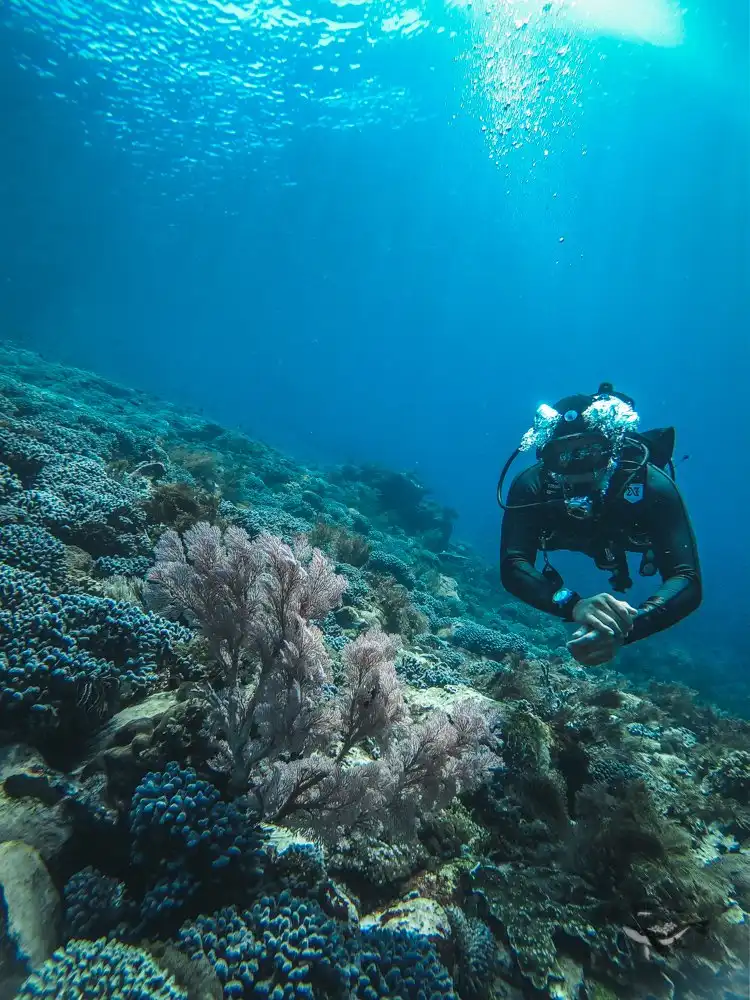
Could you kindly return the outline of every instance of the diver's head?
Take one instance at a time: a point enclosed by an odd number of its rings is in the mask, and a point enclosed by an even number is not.
[[[592,512],[595,499],[605,495],[615,471],[626,435],[637,428],[638,417],[630,398],[615,392],[610,383],[603,383],[596,394],[577,394],[565,397],[552,406],[543,403],[537,411],[534,424],[521,442],[521,451],[534,447],[545,471],[561,487],[567,510],[572,516],[586,517]]]
[[[601,479],[614,455],[615,441],[603,430],[591,425],[587,419],[595,396],[578,394],[565,397],[556,403],[553,408],[559,416],[543,441],[537,445],[537,455],[545,470],[562,478],[571,486],[584,487],[595,484]]]

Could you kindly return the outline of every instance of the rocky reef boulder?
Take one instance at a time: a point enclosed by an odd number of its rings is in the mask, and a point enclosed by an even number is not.
[[[41,797],[34,794],[20,794],[16,786],[21,785],[24,778],[29,778],[27,784],[31,786],[35,775],[43,772],[46,766],[42,757],[35,749],[21,744],[13,744],[0,749],[0,844],[6,841],[21,841],[36,849],[46,863],[55,857],[71,837],[72,830],[59,797],[46,801]]]
[[[49,873],[38,851],[21,841],[8,841],[0,844],[0,1000],[11,1000],[20,984],[31,971],[43,963],[53,952],[59,943],[60,925],[60,899]]]

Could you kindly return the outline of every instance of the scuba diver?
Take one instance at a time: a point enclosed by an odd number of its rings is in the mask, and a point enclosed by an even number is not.
[[[702,586],[696,543],[686,508],[674,480],[674,428],[638,433],[638,417],[633,400],[604,382],[596,394],[567,396],[552,407],[542,403],[533,424],[504,466],[498,486],[498,501],[504,510],[501,543],[501,581],[505,589],[525,603],[579,626],[567,647],[580,664],[593,667],[611,661],[620,647],[670,627],[697,609],[702,599]],[[632,586],[626,553],[640,553],[642,576],[661,575],[662,585],[638,609],[606,592],[587,598],[566,586],[548,558],[553,549],[585,553],[601,569],[609,571],[612,589],[621,594]],[[502,485],[516,456],[535,448],[538,462],[518,474],[503,502]],[[540,551],[544,560],[540,571],[534,566]]]

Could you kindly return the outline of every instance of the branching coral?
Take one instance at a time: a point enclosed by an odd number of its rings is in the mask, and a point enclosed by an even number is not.
[[[66,938],[97,938],[105,935],[122,919],[126,906],[124,883],[105,875],[89,866],[76,873],[69,879],[64,888],[64,934]]]
[[[456,644],[470,651],[494,660],[502,660],[504,656],[512,652],[523,653],[524,647],[522,637],[514,633],[503,633],[485,627],[469,620],[459,620],[453,629],[451,635],[451,640]]]
[[[238,890],[254,882],[259,875],[258,860],[261,838],[247,812],[234,803],[225,802],[213,784],[198,778],[194,770],[170,763],[164,772],[147,774],[137,788],[130,808],[131,859],[146,887],[140,905],[141,927],[168,925],[190,899],[206,899],[220,885],[233,882]]]
[[[451,977],[441,962],[430,940],[426,936],[406,930],[392,930],[376,926],[369,926],[363,930],[361,938],[361,970],[356,994],[357,1000],[389,1000],[398,996],[404,1000],[419,1000],[427,996],[432,1000],[457,1000]]]
[[[0,528],[0,561],[10,566],[32,572],[52,585],[60,585],[65,574],[65,548],[61,542],[42,528],[19,524],[10,524]]]
[[[482,777],[491,758],[489,721],[469,706],[458,706],[451,719],[438,714],[417,727],[408,723],[394,666],[397,644],[378,630],[368,631],[343,649],[343,682],[332,690],[327,656],[320,632],[309,621],[322,618],[339,603],[345,584],[322,553],[301,543],[294,550],[274,536],[262,535],[252,541],[241,528],[220,529],[200,523],[182,539],[169,531],[157,545],[157,563],[149,575],[150,599],[165,613],[183,616],[202,631],[225,674],[225,687],[207,686],[204,691],[218,745],[214,764],[230,772],[233,790],[250,793],[263,817],[319,828],[361,825],[383,827],[390,816],[414,831],[419,816],[441,806]],[[353,753],[372,740],[379,745],[380,758],[356,758]]]
[[[23,571],[0,568],[0,699],[4,725],[14,732],[41,731],[48,733],[61,727],[69,733],[78,726],[78,738],[117,707],[153,690],[160,683],[159,674],[177,666],[183,658],[177,647],[191,634],[185,629],[151,615],[134,606],[86,595],[66,594],[53,598],[39,581]]]
[[[156,1000],[188,1000],[187,993],[178,987],[173,977],[159,967],[150,955],[138,948],[102,939],[94,942],[85,940],[71,940],[64,949],[60,949],[24,982],[16,1000],[77,1000],[84,997],[90,1000],[143,1000],[144,996]]]
[[[324,522],[319,522],[308,535],[310,544],[329,552],[337,561],[356,567],[363,567],[371,556],[371,545],[365,537],[357,533],[349,531],[342,527]]]
[[[28,505],[31,517],[51,531],[66,543],[79,546],[95,556],[119,553],[124,535],[134,544],[143,531],[146,521],[142,505],[149,495],[150,486],[141,478],[121,482],[109,475],[104,462],[100,459],[56,455],[54,459],[45,464],[35,483],[35,488],[28,496]]]
[[[391,576],[387,576],[378,580],[373,589],[373,600],[379,609],[385,631],[389,633],[401,635],[404,639],[410,639],[426,629],[428,625],[427,617],[413,604],[408,590]]]
[[[179,482],[161,482],[154,486],[151,495],[144,504],[144,508],[152,521],[184,532],[198,522],[208,520],[212,522],[216,519],[219,505],[219,498],[214,494],[188,483]]]
[[[413,571],[404,561],[394,554],[383,550],[376,550],[371,553],[367,562],[367,570],[374,573],[392,577],[400,584],[408,589],[412,589],[416,584],[416,579]]]
[[[192,924],[187,924],[180,930],[180,948],[193,957],[203,955],[207,957],[224,986],[224,997],[277,998],[281,1000],[346,1000],[351,997],[358,975],[358,942],[354,927],[327,916],[315,900],[296,898],[286,890],[278,896],[265,896],[249,910],[225,908],[209,917],[201,917]]]
[[[256,671],[261,688],[281,654],[293,659],[304,655],[313,672],[320,672],[324,655],[317,632],[306,624],[308,619],[322,618],[339,602],[346,582],[335,574],[319,550],[294,552],[278,538],[264,534],[251,542],[244,529],[229,526],[223,534],[219,528],[202,521],[186,533],[183,540],[173,529],[164,533],[156,548],[156,566],[150,571],[148,596],[152,605],[170,616],[185,616],[190,624],[199,627],[211,645],[212,652],[227,672],[227,681],[233,685],[249,672]]]

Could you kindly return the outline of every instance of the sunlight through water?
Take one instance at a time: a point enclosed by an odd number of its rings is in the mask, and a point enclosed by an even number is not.
[[[491,157],[499,162],[526,145],[541,157],[554,150],[556,139],[578,130],[587,93],[597,86],[598,35],[674,45],[680,36],[679,11],[666,0],[479,0],[316,0],[308,6],[296,0],[140,0],[53,0],[10,0],[3,8],[2,22],[11,28],[18,64],[44,81],[47,97],[64,100],[77,109],[90,144],[105,134],[157,179],[179,172],[210,182],[229,164],[255,171],[272,158],[276,164],[291,135],[306,129],[357,129],[385,123],[392,129],[421,118],[453,118],[462,112],[484,132]]]
[[[331,130],[358,127],[387,119],[397,124],[419,113],[417,103],[404,83],[383,74],[386,57],[405,38],[414,43],[430,26],[412,0],[317,0],[312,9],[288,0],[251,0],[223,3],[218,0],[98,0],[94,3],[77,0],[10,0],[0,17],[13,34],[18,64],[49,82],[50,94],[78,106],[84,123],[93,136],[102,123],[136,158],[169,160],[184,169],[232,160],[243,153],[261,164],[265,155],[283,147],[291,130],[323,126]]]
[[[556,0],[562,15],[576,31],[602,36],[607,36],[664,47],[678,46],[684,39],[683,11],[680,6],[672,0],[600,0]]]

